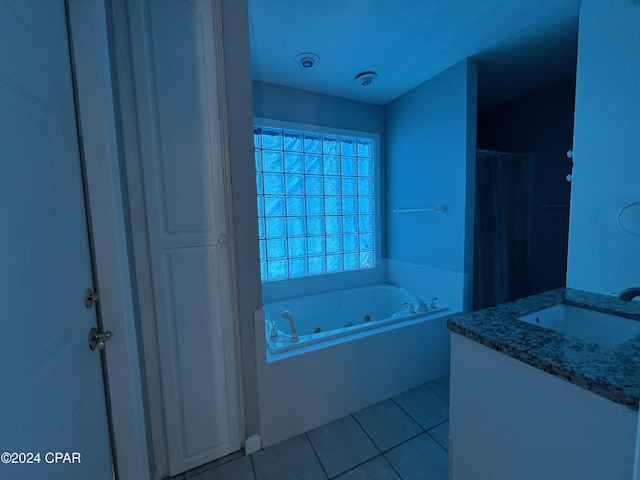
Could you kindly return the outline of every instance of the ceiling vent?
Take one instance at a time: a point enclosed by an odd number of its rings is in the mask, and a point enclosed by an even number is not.
[[[309,52],[305,52],[298,54],[295,58],[296,63],[298,63],[302,68],[307,69],[313,68],[319,61],[320,59],[316,54]]]
[[[378,76],[375,72],[369,71],[365,72],[363,72],[359,74],[355,77],[355,82],[361,86],[365,87],[370,85],[376,80]]]

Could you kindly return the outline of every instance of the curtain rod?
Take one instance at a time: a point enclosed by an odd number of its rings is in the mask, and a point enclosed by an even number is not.
[[[488,150],[482,149],[478,149],[476,150],[477,154],[493,154],[504,155],[519,156],[528,157],[528,154],[524,153],[508,152],[504,151]]]

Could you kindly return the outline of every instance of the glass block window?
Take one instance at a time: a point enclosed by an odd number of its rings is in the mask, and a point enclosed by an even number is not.
[[[261,273],[261,278],[264,282],[375,268],[375,190],[374,165],[375,139],[262,126],[256,126],[254,132]]]

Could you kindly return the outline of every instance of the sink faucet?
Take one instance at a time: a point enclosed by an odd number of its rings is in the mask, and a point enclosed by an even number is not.
[[[634,298],[638,296],[640,296],[640,287],[634,287],[626,289],[619,294],[617,298],[620,300],[626,301],[630,301]]]

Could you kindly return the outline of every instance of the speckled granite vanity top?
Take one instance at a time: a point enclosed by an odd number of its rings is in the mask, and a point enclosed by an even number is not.
[[[624,302],[610,296],[577,290],[561,288],[469,314],[461,314],[449,319],[446,324],[450,330],[544,371],[636,411],[640,397],[640,334],[613,348],[608,348],[551,330],[517,320],[521,316],[561,303],[612,314],[640,321],[640,302]]]

